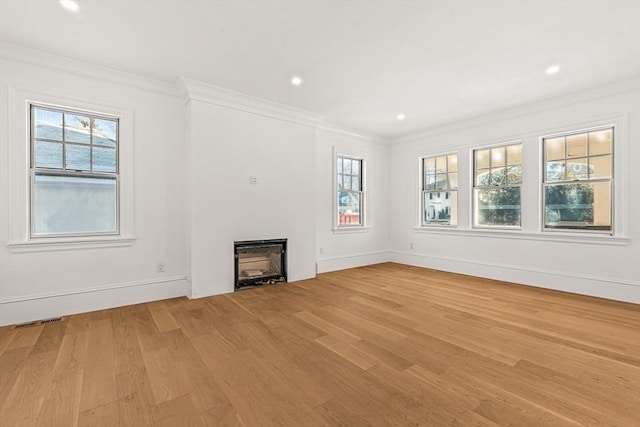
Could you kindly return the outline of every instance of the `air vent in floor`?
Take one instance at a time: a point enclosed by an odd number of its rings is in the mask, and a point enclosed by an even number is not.
[[[18,324],[15,325],[14,328],[23,328],[33,326],[51,324],[49,323],[54,323],[63,321],[64,317],[54,317],[56,318],[51,318],[34,321],[27,322]]]
[[[58,322],[60,322],[64,319],[61,317],[56,317],[54,318],[44,319],[40,321],[40,324],[46,324]]]
[[[15,325],[15,328],[22,328],[32,326],[34,326],[38,324],[38,321],[33,321],[29,322],[18,324]]]

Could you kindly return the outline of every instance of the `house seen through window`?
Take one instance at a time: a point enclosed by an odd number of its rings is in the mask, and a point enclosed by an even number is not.
[[[119,229],[118,200],[119,186],[118,163],[118,119],[86,112],[68,110],[31,104],[31,165],[30,169],[31,179],[31,237],[117,234]]]
[[[359,226],[364,225],[363,206],[364,206],[363,175],[363,160],[361,159],[338,155],[336,159],[337,209],[337,226]]]
[[[457,154],[449,154],[440,156],[423,158],[422,163],[422,173],[423,177],[422,190],[422,219],[423,225],[457,225],[458,163],[458,158]]]

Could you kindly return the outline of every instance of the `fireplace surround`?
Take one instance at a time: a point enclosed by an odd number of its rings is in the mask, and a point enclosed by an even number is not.
[[[264,240],[234,241],[234,251],[235,277],[234,290],[240,290],[270,284],[287,281],[287,239],[271,239]]]

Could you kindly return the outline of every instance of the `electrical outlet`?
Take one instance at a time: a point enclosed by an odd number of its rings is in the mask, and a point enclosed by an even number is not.
[[[157,272],[160,273],[164,273],[165,271],[165,263],[163,262],[159,262],[157,265]]]
[[[321,248],[319,248],[319,254],[324,254],[324,250],[321,246]]]
[[[412,241],[410,244],[410,249],[414,249],[414,244]]]
[[[252,185],[257,185],[258,183],[258,178],[255,176],[249,176],[249,184]]]

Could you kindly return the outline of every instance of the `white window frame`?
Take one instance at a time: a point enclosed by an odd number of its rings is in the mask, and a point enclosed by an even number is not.
[[[133,161],[133,110],[129,108],[96,103],[87,99],[20,87],[10,86],[8,91],[9,105],[7,118],[9,125],[9,143],[7,164],[9,187],[9,249],[13,252],[30,252],[108,247],[131,246],[135,240],[134,230]],[[98,116],[115,117],[119,119],[118,163],[119,181],[118,187],[119,221],[119,228],[117,233],[104,234],[62,235],[47,237],[40,236],[32,237],[31,228],[31,105],[34,105],[66,111],[83,112]]]
[[[333,229],[334,233],[365,232],[369,230],[368,219],[368,209],[369,211],[367,188],[368,183],[367,176],[367,161],[366,156],[335,149],[334,147],[332,162],[333,179],[332,180],[333,185],[331,194],[333,198]],[[337,179],[338,172],[337,169],[337,159],[341,157],[360,161],[361,165],[361,188],[360,192],[361,196],[361,210],[360,214],[361,224],[339,224],[338,205],[338,199],[339,195]]]
[[[616,187],[615,183],[617,174],[616,169],[616,153],[618,150],[618,130],[616,124],[610,124],[574,130],[554,133],[540,137],[541,162],[540,171],[540,183],[541,187],[540,196],[540,230],[545,233],[586,234],[608,236],[614,236],[616,228]],[[546,180],[546,160],[545,141],[551,139],[604,130],[612,130],[611,171],[611,178],[593,180],[589,179],[568,181],[569,180],[560,181],[556,184],[548,184]],[[574,183],[604,182],[606,181],[610,182],[611,208],[610,216],[611,222],[611,230],[602,230],[583,228],[555,228],[546,227],[546,192],[545,190],[548,185],[558,185]],[[566,150],[566,141],[565,143],[565,157],[563,160],[568,160]],[[587,154],[587,159],[591,157]]]
[[[568,122],[560,118],[558,123],[527,129],[519,133],[522,138],[516,138],[505,144],[492,144],[488,140],[456,147],[459,154],[459,170],[468,173],[468,177],[461,175],[462,180],[458,190],[463,204],[459,205],[459,221],[458,228],[420,226],[420,210],[414,207],[416,225],[412,227],[413,233],[422,233],[432,235],[464,236],[497,238],[507,240],[570,243],[587,245],[628,246],[632,240],[629,236],[631,217],[631,194],[633,185],[630,181],[632,157],[629,140],[630,130],[630,121],[628,112],[598,116],[594,116]],[[542,229],[544,220],[542,199],[543,195],[542,186],[544,163],[542,138],[595,129],[612,127],[615,133],[614,163],[615,184],[613,190],[613,233],[575,232],[571,230],[551,230],[547,232]],[[473,150],[522,142],[523,170],[523,180],[521,188],[521,228],[501,228],[473,227],[473,185],[467,187],[464,183],[472,184],[474,179]],[[416,198],[420,191],[420,173],[415,173],[414,180]],[[416,172],[420,171],[420,158],[416,156]]]
[[[457,201],[456,212],[458,211],[459,205],[458,193],[460,172],[459,156],[457,151],[440,154],[423,156],[419,158],[420,175],[419,194],[419,221],[420,227],[449,228],[457,228],[459,224],[456,217],[456,224],[447,224],[429,223],[425,222],[424,213],[425,208],[424,203],[426,193],[437,193],[456,192],[456,199]],[[456,155],[457,168],[458,182],[458,186],[454,187],[447,186],[446,188],[429,190],[425,188],[425,169],[424,165],[426,160],[433,159],[440,157],[447,157],[447,179],[450,172],[448,166],[448,158],[453,155]]]
[[[63,122],[66,114],[74,114],[88,116],[92,124],[94,120],[99,119],[114,121],[119,124],[119,117],[105,114],[71,109],[62,107],[29,103],[30,114],[30,158],[30,239],[46,239],[60,237],[114,236],[119,235],[120,211],[119,190],[120,182],[118,167],[118,157],[119,145],[118,131],[116,127],[116,140],[114,149],[116,162],[115,172],[93,172],[93,159],[91,155],[89,161],[91,166],[89,171],[78,171],[66,168],[64,163],[65,153],[68,146],[79,145],[64,138],[60,142],[62,149],[61,169],[54,169],[36,166],[36,140],[43,140],[35,137],[35,124],[34,109],[40,109],[62,113]],[[36,175],[45,175],[73,178],[110,178],[115,180],[116,191],[115,206],[115,227],[114,231],[98,232],[41,233],[36,233],[35,226],[35,217],[36,213],[35,198],[36,189],[35,180]],[[86,144],[82,144],[92,151],[94,147],[93,138]]]
[[[522,203],[523,197],[522,192],[523,182],[518,185],[482,186],[476,186],[476,152],[486,150],[490,150],[505,147],[517,145],[523,147],[522,140],[516,140],[480,147],[472,148],[470,152],[470,164],[471,174],[470,178],[471,184],[471,189],[470,193],[471,199],[471,225],[473,229],[482,230],[507,230],[518,231],[522,230],[522,214],[523,210]],[[520,220],[519,225],[484,225],[478,224],[475,190],[478,188],[515,188],[516,186],[520,191]],[[524,177],[524,150],[521,148],[521,161],[520,165],[523,170]],[[490,162],[489,170],[492,170]]]

